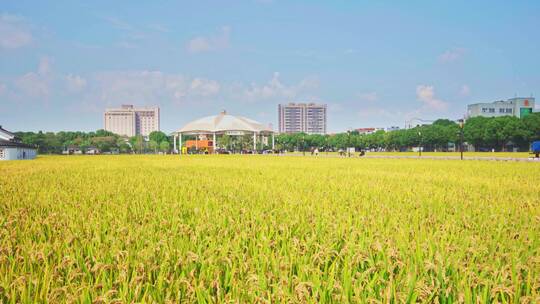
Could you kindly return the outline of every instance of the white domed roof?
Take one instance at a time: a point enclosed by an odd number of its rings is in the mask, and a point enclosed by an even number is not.
[[[209,116],[191,122],[175,132],[178,133],[201,132],[207,132],[211,133],[215,132],[234,131],[261,132],[272,132],[271,129],[256,121],[244,117],[229,115],[224,111],[219,114],[220,115]]]

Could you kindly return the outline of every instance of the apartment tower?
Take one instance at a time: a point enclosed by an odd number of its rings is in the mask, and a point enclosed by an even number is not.
[[[282,104],[278,105],[279,129],[279,133],[294,133],[303,132],[309,134],[326,134],[327,130],[327,104],[303,103],[290,103],[288,104]]]
[[[150,107],[136,108],[132,105],[122,105],[120,108],[106,109],[104,116],[104,129],[119,135],[127,136],[131,137],[137,135],[148,136],[151,132],[160,130],[160,118],[159,107]]]

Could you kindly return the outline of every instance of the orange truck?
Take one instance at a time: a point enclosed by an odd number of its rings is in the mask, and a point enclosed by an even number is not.
[[[185,142],[185,146],[189,149],[196,149],[200,151],[204,151],[209,153],[213,153],[214,149],[213,141],[211,140],[188,140]]]

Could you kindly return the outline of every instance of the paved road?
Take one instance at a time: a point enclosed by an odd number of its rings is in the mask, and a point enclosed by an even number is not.
[[[383,159],[428,159],[451,160],[460,160],[460,156],[425,156],[399,155],[369,155],[369,152],[366,156],[359,157],[357,152],[355,155],[350,158],[362,158]],[[501,157],[492,157],[470,156],[464,156],[464,160],[472,160],[495,161],[503,161],[526,162],[540,162],[540,158],[523,158]],[[319,156],[313,156],[308,153],[304,156],[312,157],[324,157],[347,158],[339,155],[326,155],[324,152],[319,154]],[[302,154],[278,154],[284,156],[303,156]]]
[[[460,160],[459,156],[412,156],[387,155],[366,155],[365,158],[398,158],[421,159],[432,159],[453,160]],[[490,157],[468,156],[464,156],[464,160],[476,160],[499,161],[507,161],[530,162],[540,162],[540,159],[536,158],[537,159],[531,158],[523,158],[501,157]]]

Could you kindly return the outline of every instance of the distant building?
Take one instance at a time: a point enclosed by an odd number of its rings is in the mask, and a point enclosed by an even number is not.
[[[88,155],[95,155],[100,154],[100,150],[96,147],[92,146],[87,148],[85,153]]]
[[[375,128],[371,127],[369,128],[359,128],[354,130],[361,134],[371,134],[381,130],[384,130],[384,128]]]
[[[67,155],[78,155],[83,154],[83,151],[78,146],[74,145],[72,145],[65,147],[65,148],[62,152],[62,154]]]
[[[386,127],[386,132],[388,132],[400,130],[400,127],[396,126],[392,126],[387,128]]]
[[[515,97],[517,98],[512,98],[505,101],[497,101],[490,103],[479,103],[468,105],[467,114],[469,118],[478,116],[489,117],[512,116],[516,117],[521,118],[533,112],[535,105],[535,101],[534,97]]]
[[[303,132],[309,134],[326,134],[327,130],[327,104],[303,103],[290,103],[285,105],[281,103],[278,107],[279,127],[279,133],[296,133]]]
[[[122,105],[121,108],[111,109],[107,109],[104,114],[104,129],[119,135],[123,135],[131,137],[137,135],[148,136],[151,132],[160,130],[160,113],[158,107],[154,107],[136,108],[132,105]]]
[[[37,150],[35,146],[29,145],[22,143],[21,139],[14,134],[4,129],[0,125],[0,160],[17,160],[34,159],[37,154]]]

